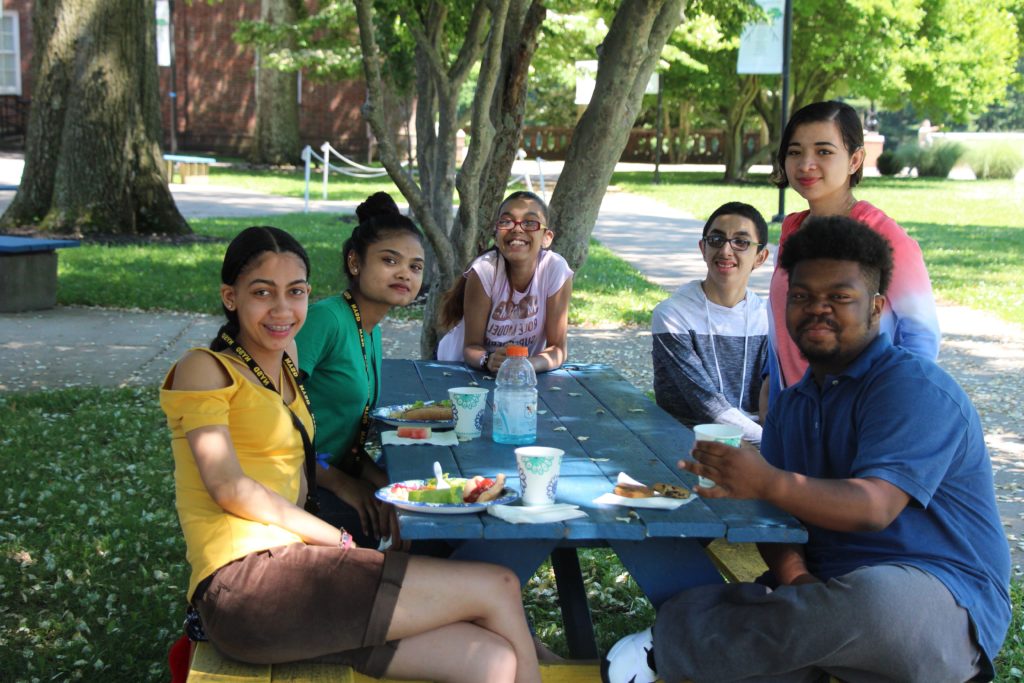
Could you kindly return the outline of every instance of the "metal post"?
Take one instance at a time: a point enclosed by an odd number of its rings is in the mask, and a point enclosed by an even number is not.
[[[168,0],[169,47],[170,55],[170,90],[169,94],[170,102],[170,149],[172,154],[178,151],[176,135],[177,119],[177,111],[176,102],[177,98],[176,85],[175,33],[174,28],[174,0]]]
[[[789,119],[788,105],[790,85],[790,66],[792,39],[792,0],[785,0],[782,78],[782,91],[780,131],[780,144],[781,136]],[[773,222],[781,223],[785,216],[785,188],[779,188],[778,214],[773,218]]]
[[[660,162],[663,140],[663,120],[662,109],[663,95],[662,74],[658,74],[657,111],[656,143],[655,156],[654,184],[660,184]]]

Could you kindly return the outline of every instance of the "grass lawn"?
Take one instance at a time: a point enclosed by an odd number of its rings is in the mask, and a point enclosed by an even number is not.
[[[899,178],[866,178],[855,191],[857,198],[869,201],[881,208],[905,228],[921,245],[937,297],[944,301],[992,312],[1009,321],[1024,325],[1024,288],[1019,264],[1024,260],[1024,184],[1008,180],[973,181]],[[731,186],[721,183],[719,174],[697,173],[662,173],[659,186],[651,183],[652,173],[616,173],[612,183],[624,190],[653,198],[699,217],[705,217],[726,201],[744,201],[756,207],[769,219],[778,212],[778,191],[762,176],[763,182]],[[786,212],[806,209],[806,203],[790,189],[786,197]],[[772,239],[777,240],[779,225],[770,226]]]
[[[210,183],[215,185],[257,191],[262,193],[301,198],[304,196],[305,186],[304,169],[252,169],[240,166],[215,166],[210,169]],[[398,190],[388,176],[377,178],[353,178],[332,172],[328,178],[328,200],[351,201],[361,201],[374,192],[384,191],[399,197]],[[311,199],[322,200],[322,172],[311,169],[309,192]]]
[[[175,512],[168,435],[155,388],[136,389],[73,389],[31,394],[0,393],[0,491],[0,594],[0,679],[7,681],[52,680],[167,681],[166,654],[172,640],[180,636],[188,577],[185,550]],[[649,603],[609,551],[587,551],[581,560],[600,645],[606,649],[620,637],[650,623],[654,615]],[[535,575],[523,595],[539,634],[558,651],[566,655],[553,574],[547,566]]]
[[[221,310],[218,295],[219,271],[227,241],[248,225],[268,223],[289,231],[299,239],[310,255],[314,298],[340,293],[345,283],[341,269],[340,248],[354,226],[353,217],[321,213],[310,213],[258,218],[202,219],[190,223],[197,234],[216,238],[221,241],[195,243],[184,246],[161,245],[105,246],[90,243],[62,254],[59,263],[59,303],[66,304],[186,311],[219,314]],[[633,268],[596,242],[591,242],[590,257],[575,279],[569,322],[601,324],[649,324],[651,310],[665,296],[663,290],[647,281]],[[398,317],[420,317],[422,312],[418,307],[393,312]]]

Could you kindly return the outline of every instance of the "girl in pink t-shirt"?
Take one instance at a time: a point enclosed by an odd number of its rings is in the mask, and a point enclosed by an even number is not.
[[[885,237],[893,247],[894,269],[880,328],[890,334],[895,344],[933,360],[937,357],[940,337],[937,315],[929,277],[919,246],[894,220],[868,202],[855,200],[853,189],[862,177],[865,151],[861,121],[853,107],[836,101],[812,103],[797,111],[786,126],[776,160],[775,182],[780,188],[790,186],[808,202],[809,210],[790,214],[783,221],[776,258],[778,264],[789,235],[797,231],[809,215],[840,215],[854,218]],[[770,382],[765,383],[773,396],[780,390],[800,380],[808,366],[785,328],[785,308],[788,278],[784,270],[776,268],[771,281],[769,296]],[[768,403],[762,399],[762,413]]]
[[[529,350],[529,360],[538,373],[559,368],[567,356],[568,305],[571,294],[573,272],[562,256],[549,250],[554,234],[547,224],[548,217],[546,204],[536,194],[520,191],[512,194],[501,204],[494,226],[495,246],[477,257],[454,287],[446,294],[441,313],[442,325],[451,328],[438,345],[438,360],[464,361],[470,366],[496,372],[505,358],[505,347],[509,344],[525,345]]]

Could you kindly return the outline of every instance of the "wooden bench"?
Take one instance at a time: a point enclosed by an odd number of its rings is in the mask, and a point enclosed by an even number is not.
[[[762,558],[755,543],[730,543],[722,539],[716,539],[705,548],[706,552],[723,577],[730,583],[747,582],[752,582],[768,569]]]
[[[57,249],[80,246],[79,240],[48,239],[8,236],[0,235],[0,312],[7,313],[51,308],[56,304],[57,284]]]
[[[199,643],[194,652],[188,679],[188,683],[269,683],[273,681],[296,683],[391,683],[398,682],[382,679],[374,679],[355,672],[349,668],[336,665],[303,662],[279,665],[256,665],[240,663],[223,657],[208,643]],[[554,664],[541,664],[541,671],[543,683],[592,683],[600,680],[599,666],[598,662],[566,662]]]
[[[200,183],[208,183],[209,177],[209,168],[217,159],[210,158],[172,154],[163,155],[168,182],[173,183],[176,172],[181,178],[181,183],[185,184]]]

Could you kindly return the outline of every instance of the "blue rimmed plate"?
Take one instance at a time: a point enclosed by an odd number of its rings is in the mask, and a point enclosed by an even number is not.
[[[378,407],[370,413],[371,417],[386,424],[397,427],[429,427],[433,429],[454,428],[454,418],[446,420],[420,420],[404,419],[400,417],[393,417],[393,415],[399,415],[414,407],[423,407],[434,405],[436,401],[428,401],[418,406],[414,403]]]
[[[481,503],[463,503],[453,504],[418,502],[409,501],[393,494],[392,489],[397,485],[393,483],[378,490],[375,495],[379,499],[403,510],[422,513],[441,514],[457,514],[476,513],[484,511],[491,506],[509,504],[519,499],[518,492],[505,486],[501,496],[494,500]],[[421,487],[426,485],[426,480],[409,480],[397,483],[410,487]]]

